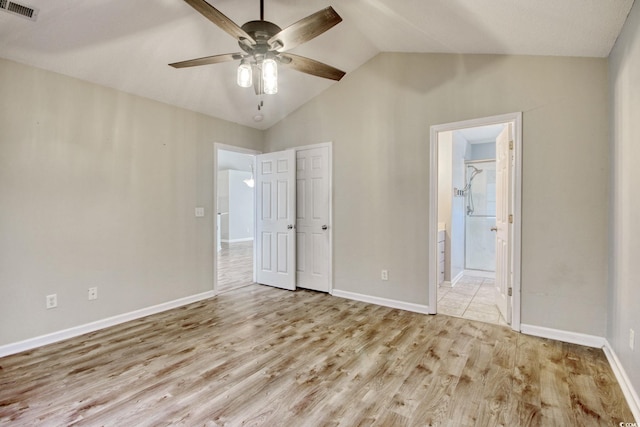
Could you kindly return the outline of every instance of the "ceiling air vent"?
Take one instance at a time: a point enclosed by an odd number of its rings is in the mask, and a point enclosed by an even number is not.
[[[8,0],[0,0],[0,10],[34,21],[36,20],[38,13],[38,9]]]

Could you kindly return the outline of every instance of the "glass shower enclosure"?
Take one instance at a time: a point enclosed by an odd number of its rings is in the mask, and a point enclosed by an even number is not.
[[[465,220],[465,270],[495,271],[495,234],[492,230],[496,225],[496,160],[465,161],[467,189],[465,196],[465,209],[466,213]]]

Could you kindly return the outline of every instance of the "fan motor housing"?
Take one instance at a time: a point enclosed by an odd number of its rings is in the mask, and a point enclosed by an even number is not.
[[[256,20],[258,21],[249,21],[240,27],[256,41],[255,45],[244,43],[242,39],[238,43],[241,49],[251,55],[260,54],[265,54],[272,49],[268,42],[269,39],[280,32],[281,28],[277,25],[268,21]]]

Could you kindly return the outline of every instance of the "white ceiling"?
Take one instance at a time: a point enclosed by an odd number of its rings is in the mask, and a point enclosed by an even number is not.
[[[205,56],[240,51],[234,39],[199,14],[182,0],[12,0],[41,10],[36,22],[0,12],[0,57],[35,66],[260,129],[266,129],[335,83],[288,69],[279,70],[279,94],[264,96],[263,122],[254,122],[259,99],[252,91],[235,85],[235,62],[183,69],[173,69],[168,63]],[[310,42],[291,51],[329,64],[350,73],[381,51],[479,53],[608,57],[634,0],[339,0],[265,0],[265,19],[284,27],[331,4],[344,21]],[[259,0],[207,0],[239,25],[259,18]]]
[[[476,127],[457,130],[455,131],[463,136],[466,140],[468,142],[472,144],[478,144],[492,142],[496,142],[497,136],[501,133],[505,126],[505,124],[498,124],[496,125],[488,125]]]

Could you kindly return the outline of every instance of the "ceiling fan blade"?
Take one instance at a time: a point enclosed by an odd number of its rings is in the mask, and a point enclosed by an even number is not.
[[[245,31],[222,13],[204,0],[183,0],[205,17],[229,34],[238,40],[245,39],[249,41],[253,46],[257,42]]]
[[[332,7],[326,8],[298,21],[271,37],[267,43],[273,48],[279,52],[289,50],[320,35],[342,21],[342,19]]]
[[[241,59],[244,55],[240,53],[231,53],[229,54],[225,54],[210,56],[194,59],[174,63],[168,64],[175,68],[181,68],[213,64]]]
[[[289,53],[279,55],[281,59],[280,63],[284,66],[301,72],[316,76],[339,81],[346,73],[338,69],[331,66],[312,59]]]

